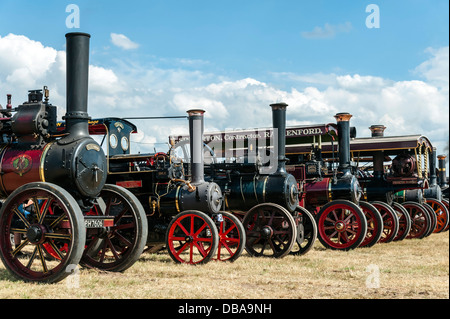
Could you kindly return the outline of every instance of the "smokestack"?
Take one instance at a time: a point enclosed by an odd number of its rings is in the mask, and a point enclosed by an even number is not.
[[[352,115],[348,113],[336,113],[335,117],[337,121],[338,136],[339,152],[339,170],[344,173],[344,175],[351,173],[350,168],[351,170],[350,163],[350,127],[349,122]]]
[[[190,143],[191,165],[191,171],[192,175],[191,184],[195,185],[196,183],[200,183],[204,182],[204,164],[203,141],[203,129],[204,131],[203,118],[204,110],[195,109],[187,111],[189,118],[189,127]]]
[[[88,125],[89,116],[87,112],[88,92],[89,53],[89,47],[90,35],[86,33],[73,32],[75,33],[66,33],[66,113],[63,118],[66,122],[66,130],[69,134],[69,140],[76,140],[83,137],[89,136]]]
[[[373,161],[374,169],[374,174],[373,172],[374,177],[382,177],[384,173],[384,155],[383,151],[376,151],[374,155]],[[384,130],[387,128],[383,125],[372,125],[368,128],[371,130],[371,136],[375,138],[378,137],[383,137],[384,135]]]
[[[434,146],[429,159],[430,178],[430,186],[436,186],[437,184],[436,165],[436,154],[437,152],[435,147]]]
[[[383,125],[373,125],[368,128],[371,130],[372,134],[371,136],[374,137],[383,137],[384,135],[384,130],[387,128]]]
[[[286,109],[288,104],[282,102],[278,103],[270,104],[272,108],[273,125],[274,135],[277,130],[277,151],[278,149],[277,158],[277,162],[278,164],[276,174],[286,173],[286,167],[285,169],[286,161],[285,151],[286,131]]]
[[[11,99],[12,95],[11,94],[7,94],[7,103],[6,108],[9,110],[13,109],[12,108]]]
[[[446,166],[446,155],[439,155],[437,156],[438,158],[439,174],[438,179],[439,177],[439,186],[442,188],[449,186],[447,185]]]

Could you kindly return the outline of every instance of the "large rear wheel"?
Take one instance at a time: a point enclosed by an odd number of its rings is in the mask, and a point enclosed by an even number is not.
[[[88,233],[86,243],[87,245],[82,258],[81,264],[88,267],[94,267],[102,270],[119,272],[125,270],[134,264],[138,259],[142,253],[146,245],[148,229],[146,216],[144,209],[139,201],[131,192],[124,188],[114,185],[106,184],[102,190],[94,206],[88,214],[92,216],[109,217],[113,220],[113,224],[107,227],[88,229]]]
[[[86,236],[83,215],[76,201],[66,190],[54,184],[41,182],[27,184],[18,188],[6,199],[0,211],[0,256],[6,268],[15,278],[25,281],[33,282],[54,283],[66,278],[73,271],[80,260],[83,252]],[[14,237],[14,244],[10,241]]]

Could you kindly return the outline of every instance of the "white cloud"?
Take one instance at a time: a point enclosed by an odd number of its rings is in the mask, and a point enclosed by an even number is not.
[[[437,49],[427,48],[426,52],[432,55],[432,57],[419,65],[419,66],[415,68],[414,72],[424,77],[427,81],[436,85],[444,88],[449,86],[449,46],[448,46]]]
[[[350,112],[353,116],[350,124],[357,127],[358,136],[370,136],[369,126],[373,124],[383,124],[387,126],[385,133],[389,135],[425,134],[438,148],[438,152],[445,152],[449,137],[449,112],[448,81],[445,77],[448,72],[448,47],[426,50],[429,57],[414,70],[418,80],[394,81],[380,77],[356,74],[287,74],[293,79],[298,79],[309,86],[287,89],[280,89],[254,78],[226,79],[218,75],[197,70],[175,69],[165,69],[140,65],[135,61],[131,64],[122,63],[115,68],[106,68],[90,65],[89,113],[93,118],[111,116],[120,117],[184,115],[189,108],[202,108],[206,110],[205,131],[245,128],[267,127],[272,125],[270,104],[282,101],[288,103],[287,115],[289,124],[335,123],[334,115],[338,112]],[[45,85],[50,86],[50,102],[61,107],[60,116],[64,114],[65,100],[65,53],[48,47],[22,36],[9,35],[0,39],[0,97],[12,92],[14,107],[26,100],[27,90],[39,88]],[[165,143],[169,134],[187,133],[188,120],[177,119],[173,120],[132,120],[138,127],[140,133],[133,138],[132,148],[134,152],[150,152],[155,145],[165,150],[167,145],[151,143]]]
[[[8,34],[6,37],[0,37],[0,69],[6,81],[9,85],[26,86],[34,86],[37,81],[45,76],[45,72],[47,72],[52,64],[56,61],[57,55],[57,51],[49,47],[45,47],[39,42],[31,40],[21,35]]]
[[[110,34],[111,38],[111,42],[115,45],[123,49],[128,50],[135,49],[139,47],[139,44],[132,41],[129,38],[122,34],[112,33]]]
[[[307,39],[332,38],[336,36],[336,34],[341,33],[347,33],[351,31],[352,29],[352,24],[349,22],[345,22],[344,24],[332,25],[328,23],[327,23],[322,27],[317,26],[311,31],[307,31],[301,32],[302,37]]]

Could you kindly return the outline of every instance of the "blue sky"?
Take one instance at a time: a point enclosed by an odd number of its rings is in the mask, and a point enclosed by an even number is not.
[[[209,1],[194,0],[190,1],[97,1],[46,1],[2,0],[0,7],[2,14],[0,21],[0,31],[3,36],[9,33],[22,34],[32,39],[38,39],[45,45],[61,49],[64,42],[63,34],[68,31],[65,24],[67,4],[74,3],[80,7],[80,30],[93,34],[92,47],[101,51],[103,47],[110,46],[110,32],[120,33],[139,44],[139,49],[131,53],[118,50],[110,55],[133,57],[147,63],[157,58],[180,58],[205,61],[200,67],[236,77],[257,77],[268,80],[270,72],[335,73],[354,73],[381,76],[396,80],[411,79],[410,71],[424,60],[424,48],[448,45],[449,29],[449,4],[447,0],[369,1],[277,1],[273,0]],[[335,27],[347,23],[351,24],[350,30],[339,32],[331,38],[304,38],[301,34],[328,24]],[[368,29],[365,24],[366,16],[365,7],[371,3],[377,4],[380,9],[380,29]],[[110,63],[100,56],[92,55],[92,61],[106,66]]]
[[[280,100],[289,101],[288,124],[305,124],[334,121],[333,112],[350,111],[361,135],[369,135],[367,127],[381,121],[389,126],[385,134],[403,134],[418,133],[428,135],[436,142],[441,152],[448,151],[448,70],[449,0],[381,0],[359,1],[355,0],[277,1],[272,0],[220,1],[187,0],[181,1],[121,1],[1,0],[0,47],[0,97],[7,89],[24,98],[29,85],[48,85],[53,92],[54,104],[64,106],[60,51],[64,51],[65,33],[75,31],[91,33],[91,63],[95,68],[91,71],[90,112],[95,116],[106,114],[97,110],[106,108],[111,116],[130,115],[178,115],[191,107],[204,107],[209,114],[207,128],[214,129],[266,126],[271,124],[269,104]],[[168,135],[162,124],[143,125],[141,140],[160,141]],[[72,3],[80,8],[80,28],[70,30],[66,25],[66,6]],[[370,4],[379,5],[380,27],[368,29],[366,7]],[[173,122],[170,126],[171,132],[181,130],[185,123]],[[34,64],[21,67],[26,61],[23,51],[27,51]],[[11,50],[17,59],[7,54]]]

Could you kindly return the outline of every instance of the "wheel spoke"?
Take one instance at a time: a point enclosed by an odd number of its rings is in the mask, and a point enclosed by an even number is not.
[[[52,201],[52,199],[47,199],[42,207],[42,209],[40,213],[39,221],[37,222],[40,224],[42,224],[49,210],[50,205]]]
[[[14,207],[13,210],[13,211],[20,219],[25,225],[26,228],[29,228],[30,226],[30,224],[23,214],[16,208],[18,207]]]
[[[21,245],[18,245],[15,249],[11,251],[11,255],[14,257],[15,257],[17,253],[21,251],[29,242],[28,238],[27,240],[26,238],[24,241],[19,244]]]
[[[51,239],[70,240],[68,241],[72,240],[72,234],[53,233],[52,233],[47,233],[43,236],[46,238]]]

